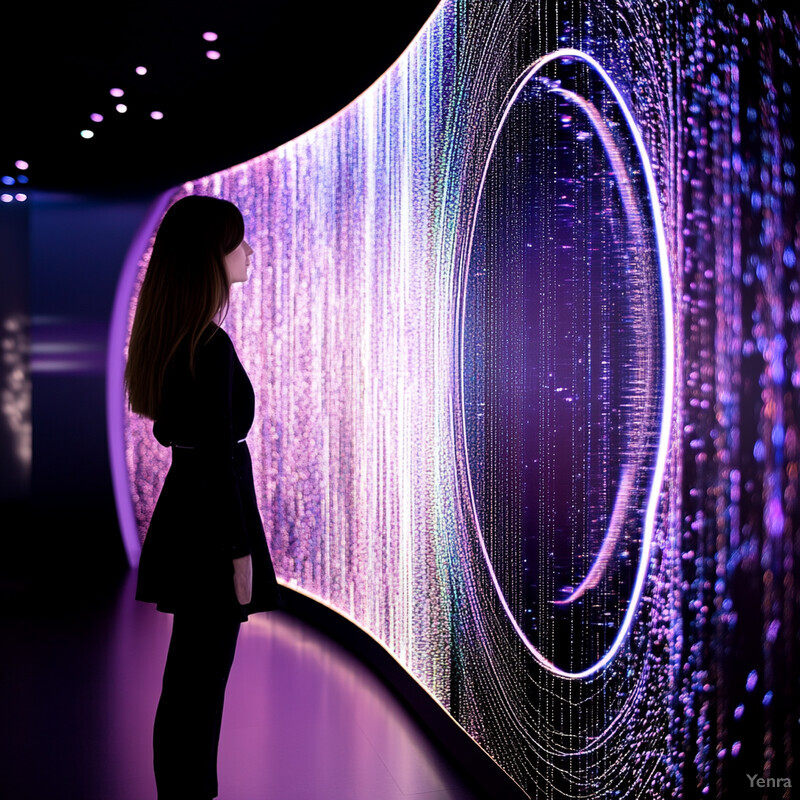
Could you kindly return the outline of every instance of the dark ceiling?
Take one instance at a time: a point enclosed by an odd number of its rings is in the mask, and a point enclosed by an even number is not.
[[[3,127],[0,152],[0,175],[15,177],[21,172],[14,165],[18,158],[29,163],[27,188],[126,195],[158,191],[256,156],[300,134],[334,114],[376,80],[404,50],[436,7],[437,1],[401,0],[396,3],[262,0],[172,1],[143,0],[123,6],[77,3],[42,6],[21,0],[14,9],[4,9],[3,76],[0,86]],[[207,43],[202,37],[207,30],[218,34],[217,42]],[[214,62],[204,54],[214,48],[222,56]],[[125,91],[119,99],[108,94],[113,87]],[[126,114],[114,110],[119,101],[128,105]],[[92,112],[104,115],[101,123],[90,122]],[[83,129],[95,131],[91,140],[80,137]],[[155,109],[165,116],[157,122],[149,117]],[[147,67],[147,75],[136,75],[137,66]]]

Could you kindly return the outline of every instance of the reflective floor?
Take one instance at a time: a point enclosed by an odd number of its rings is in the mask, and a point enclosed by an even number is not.
[[[471,800],[477,797],[395,695],[351,654],[319,632],[282,612],[253,615],[242,628],[226,699],[219,759],[220,800],[394,800],[400,798]],[[172,619],[133,599],[135,573],[131,573],[117,592],[101,602],[73,607],[66,598],[38,611],[20,607],[0,613],[0,797],[18,800],[156,800],[151,763],[151,732]]]

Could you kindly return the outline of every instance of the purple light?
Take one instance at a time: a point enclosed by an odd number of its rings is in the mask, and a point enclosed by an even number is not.
[[[163,112],[157,110],[153,110],[150,115],[153,120],[159,120],[163,119],[164,115]]]
[[[214,50],[210,50],[206,52],[206,57],[210,59],[211,60],[218,60],[221,56],[221,55],[218,51]]]
[[[13,196],[9,194],[4,194],[0,195],[0,200],[5,203],[8,203],[13,201]]]
[[[23,202],[27,200],[27,195],[23,193],[19,193],[15,195],[15,199],[20,202]]]
[[[123,96],[125,91],[120,88],[112,88],[110,91],[110,95],[118,98]]]
[[[142,76],[146,75],[148,71],[146,67],[144,66],[137,66],[135,70],[136,74]]]
[[[214,32],[208,31],[203,34],[203,39],[208,42],[213,42],[217,40],[219,36]]]
[[[22,170],[27,170],[29,167],[29,163],[23,160],[17,160],[15,163],[16,168]]]
[[[491,146],[493,150],[512,105],[529,80],[550,62],[559,59],[572,59],[583,61],[597,73],[614,96],[636,146],[645,176],[652,213],[651,223],[655,234],[657,246],[661,285],[665,288],[660,311],[664,322],[665,340],[662,356],[665,376],[659,438],[654,472],[648,491],[641,551],[635,580],[630,599],[616,637],[603,656],[588,668],[576,671],[564,670],[542,654],[532,643],[513,614],[496,575],[477,519],[476,500],[471,496],[472,512],[478,531],[478,542],[500,602],[514,630],[536,660],[547,670],[567,679],[589,677],[609,664],[625,641],[632,625],[644,587],[650,560],[649,555],[656,528],[656,518],[662,482],[666,467],[672,416],[674,343],[671,323],[673,313],[669,288],[671,281],[664,227],[659,212],[658,192],[649,158],[641,134],[633,116],[618,88],[610,76],[592,56],[573,48],[562,48],[546,55],[534,62],[520,77],[498,125]],[[487,159],[477,196],[482,194],[490,159]],[[479,208],[476,204],[473,231]],[[461,425],[467,424],[462,417]]]
[[[96,123],[102,122],[104,118],[102,114],[96,113],[92,113],[90,116],[91,121],[95,122]]]
[[[118,435],[109,436],[109,452],[117,510],[121,521],[122,537],[129,563],[134,567],[138,565],[141,546],[134,509],[128,487],[128,475],[125,457],[124,429],[126,401],[123,380],[127,334],[128,307],[136,282],[140,258],[148,246],[152,233],[169,205],[173,192],[169,190],[159,197],[153,204],[131,243],[122,268],[114,302],[107,354],[106,410],[110,429]]]

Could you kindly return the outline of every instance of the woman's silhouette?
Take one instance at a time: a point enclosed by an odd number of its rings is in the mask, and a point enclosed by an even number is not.
[[[160,225],[138,301],[131,337],[125,380],[132,410],[154,420],[153,433],[161,445],[172,448],[172,463],[156,505],[142,549],[136,599],[157,604],[159,610],[173,614],[173,627],[154,727],[154,765],[159,800],[209,800],[217,795],[216,763],[224,696],[240,626],[249,613],[277,608],[281,601],[254,492],[251,460],[245,438],[254,418],[254,392],[227,334],[218,325],[228,308],[230,284],[245,281],[252,249],[245,240],[243,217],[234,204],[211,197],[187,196],[170,207]]]

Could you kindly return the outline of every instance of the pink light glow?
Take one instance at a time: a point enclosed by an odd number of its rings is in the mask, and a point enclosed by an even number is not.
[[[102,114],[96,113],[91,113],[90,118],[93,122],[97,123],[102,122],[104,118]]]
[[[217,40],[219,36],[214,32],[208,31],[203,34],[203,39],[208,42],[213,42]]]
[[[120,103],[115,106],[117,112],[122,113],[126,113],[128,109],[127,105],[123,104],[124,103]]]
[[[150,115],[153,120],[159,120],[163,119],[164,115],[163,112],[157,110],[153,110]]]
[[[110,91],[110,95],[118,98],[123,96],[125,91],[120,88],[112,88]]]
[[[135,71],[137,75],[142,76],[146,75],[148,71],[146,67],[144,66],[137,66],[135,70]]]
[[[15,163],[16,168],[22,170],[27,170],[29,166],[28,162],[27,162],[23,160],[17,160]]]
[[[210,59],[211,60],[218,60],[221,56],[221,55],[218,51],[214,50],[210,50],[206,52],[206,57]]]

